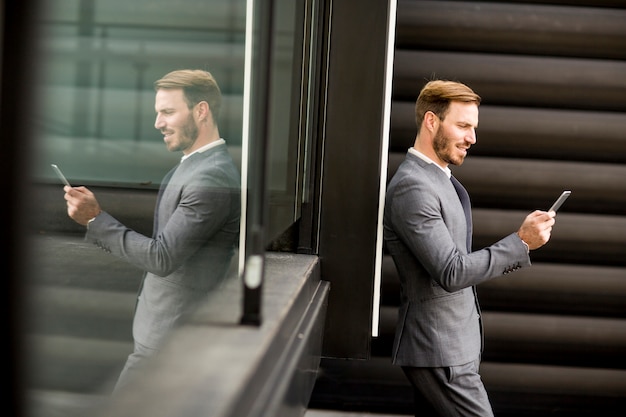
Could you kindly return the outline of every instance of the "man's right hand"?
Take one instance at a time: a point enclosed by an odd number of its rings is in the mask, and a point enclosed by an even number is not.
[[[82,186],[76,187],[64,186],[65,195],[64,197],[67,202],[67,208],[68,216],[81,225],[86,226],[90,220],[97,216],[101,211],[99,204],[94,195],[90,190]]]
[[[517,232],[519,236],[528,246],[530,250],[538,249],[549,241],[551,235],[552,227],[555,223],[555,219],[556,213],[537,210],[527,216]]]

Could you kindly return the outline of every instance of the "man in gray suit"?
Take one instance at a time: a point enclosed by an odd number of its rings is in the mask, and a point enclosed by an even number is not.
[[[155,82],[156,129],[161,132],[167,149],[172,152],[182,151],[182,160],[163,179],[157,198],[152,237],[145,236],[130,229],[101,208],[93,193],[85,187],[65,187],[68,215],[78,223],[87,227],[85,239],[112,254],[123,259],[145,271],[143,281],[138,296],[133,324],[134,352],[129,356],[116,385],[116,391],[125,385],[139,370],[144,360],[156,353],[169,331],[179,324],[190,311],[206,298],[207,293],[219,287],[225,277],[238,242],[240,218],[240,175],[219,132],[218,119],[221,106],[221,94],[218,84],[209,72],[198,70],[181,70],[172,72]]]
[[[481,250],[471,251],[472,222],[469,198],[464,188],[451,174],[449,165],[461,165],[469,149],[476,141],[480,97],[464,84],[436,79],[426,84],[416,102],[417,135],[414,144],[388,185],[384,219],[384,236],[386,247],[394,261],[401,281],[401,301],[392,354],[392,362],[401,367],[413,387],[416,400],[416,415],[492,417],[493,412],[479,373],[479,366],[482,349],[482,326],[475,285],[530,265],[529,251],[541,247],[549,240],[555,216],[554,212],[535,211],[525,218],[518,231]]]

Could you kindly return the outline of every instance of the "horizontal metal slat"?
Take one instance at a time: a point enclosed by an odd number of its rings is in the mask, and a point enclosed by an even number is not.
[[[505,277],[500,277],[478,285],[478,292],[483,310],[514,311],[533,313],[613,317],[626,318],[626,268],[588,265],[561,264],[536,262],[533,260],[533,267],[521,269]],[[397,306],[400,301],[400,283],[394,263],[390,255],[384,255],[383,260],[381,300],[383,305]]]
[[[538,209],[547,209],[563,190],[572,190],[572,195],[560,211],[589,213],[626,214],[626,165],[556,161],[531,160],[479,157],[467,159],[463,165],[454,169],[454,174],[466,187],[474,200],[493,201],[496,207],[513,207],[502,202],[508,199],[520,202],[518,207],[531,210]],[[479,206],[486,204],[474,201]]]
[[[481,105],[477,135],[477,143],[470,149],[470,156],[494,156],[503,157],[576,160],[617,163],[626,163],[626,137],[623,133],[626,129],[626,113],[541,109]],[[414,101],[394,101],[391,116],[391,131],[390,150],[403,153],[414,144],[416,133]]]
[[[549,262],[615,266],[626,266],[626,216],[608,216],[559,213],[557,217],[557,222],[553,228],[550,240],[545,246],[532,252],[532,259],[537,262]],[[518,229],[527,212],[479,209],[473,211],[474,227],[474,248],[480,248],[485,247]]]
[[[524,363],[538,363],[626,369],[626,359],[623,354],[626,349],[626,320],[569,316],[557,316],[515,313],[483,312],[483,319],[485,334],[484,360]]]
[[[626,10],[617,10],[592,7],[575,7],[544,5],[505,4],[489,2],[427,1],[400,1],[398,5],[396,47],[402,49],[429,49],[493,52],[562,56],[593,57],[607,59],[626,59]]]
[[[532,259],[537,262],[548,262],[615,266],[626,266],[626,216],[559,213],[549,241],[546,245],[532,252]],[[481,209],[473,210],[474,231],[473,248],[477,250],[488,246],[517,230],[530,211]]]
[[[591,369],[579,367],[573,367],[532,365],[509,363],[499,363],[486,361],[481,364],[481,373],[491,389],[516,391],[521,393],[530,391],[543,392],[567,393],[571,395],[611,397],[626,399],[626,371],[622,370],[602,369]]]
[[[626,348],[626,320],[621,319],[540,314],[506,313],[482,310],[485,338],[484,360],[490,361],[594,367],[619,368],[626,368],[626,360],[623,353]],[[395,330],[397,315],[397,308],[384,306],[381,310],[379,349],[383,350],[382,343],[390,353]]]
[[[622,215],[626,213],[626,165],[507,158],[474,157],[469,156],[461,166],[452,168],[454,174],[468,190],[474,208],[522,209],[524,210],[547,209],[563,190],[572,190],[572,195],[561,208],[560,212],[601,213]],[[399,165],[405,158],[405,153],[393,153],[389,155],[388,172],[389,180],[394,175]]]
[[[479,285],[478,291],[482,308],[492,310],[571,315],[596,316],[626,318],[626,268],[588,265],[555,264],[534,262],[531,268],[524,268],[503,279],[495,279]]]
[[[396,50],[394,64],[394,80],[393,93],[396,100],[414,100],[427,80],[437,78],[457,80],[469,84],[482,98],[484,104],[529,107],[551,107],[567,109],[593,109],[607,111],[626,111],[626,78],[622,76],[626,71],[626,62],[546,57],[530,57],[468,53],[413,51]]]

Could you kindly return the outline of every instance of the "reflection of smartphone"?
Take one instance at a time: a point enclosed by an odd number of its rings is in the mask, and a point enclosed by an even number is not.
[[[548,211],[554,211],[556,212],[564,202],[570,195],[572,191],[567,190],[562,192],[562,193],[559,197],[550,208]]]
[[[61,171],[56,164],[51,164],[52,167],[55,171],[58,176],[64,184],[71,187],[70,183],[69,182],[65,177]]]

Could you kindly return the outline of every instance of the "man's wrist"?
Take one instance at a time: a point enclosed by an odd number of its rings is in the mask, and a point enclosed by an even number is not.
[[[527,244],[519,234],[519,233],[517,234],[519,238],[524,245],[528,254],[530,251],[529,245]]]
[[[94,221],[101,212],[100,211],[97,215],[87,221],[86,228],[89,229],[90,224]]]

